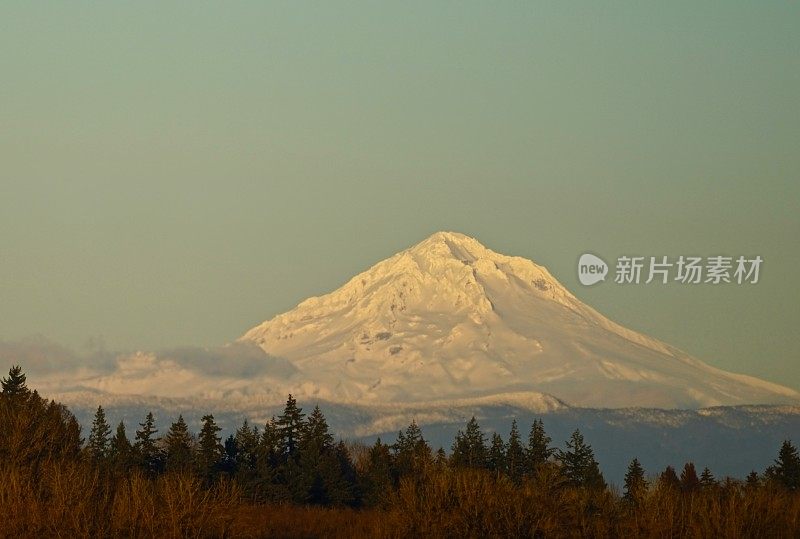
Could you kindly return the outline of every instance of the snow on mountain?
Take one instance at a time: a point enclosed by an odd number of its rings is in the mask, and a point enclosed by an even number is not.
[[[271,356],[287,360],[297,370],[277,383],[285,390],[304,397],[348,404],[419,403],[435,400],[477,399],[503,395],[529,395],[531,408],[545,408],[553,397],[576,407],[628,407],[695,408],[721,405],[799,403],[800,394],[789,388],[712,367],[667,344],[618,325],[578,300],[544,268],[527,259],[498,254],[466,235],[440,231],[420,243],[377,264],[329,294],[305,300],[296,307],[249,330],[239,341],[255,343]]]

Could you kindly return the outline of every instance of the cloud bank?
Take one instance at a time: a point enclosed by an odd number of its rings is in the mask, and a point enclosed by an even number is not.
[[[111,352],[102,347],[82,354],[39,336],[16,341],[0,341],[0,368],[4,372],[13,365],[19,364],[28,375],[29,385],[52,394],[83,392],[171,397],[198,397],[218,399],[251,395],[261,390],[264,394],[270,394],[270,381],[289,380],[298,371],[288,360],[269,355],[252,343],[238,342],[216,347],[182,347],[150,352]]]

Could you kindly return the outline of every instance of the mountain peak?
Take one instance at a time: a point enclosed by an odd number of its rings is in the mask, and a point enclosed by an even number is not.
[[[452,231],[446,231],[438,231],[432,234],[420,243],[423,243],[431,241],[435,242],[440,241],[463,242],[478,242],[473,238],[460,232]]]
[[[430,257],[448,257],[464,261],[473,261],[490,254],[495,254],[484,246],[474,238],[457,232],[441,231],[433,234],[410,249],[411,252]]]
[[[417,246],[435,244],[448,244],[458,246],[477,246],[485,250],[485,247],[473,237],[458,232],[450,231],[439,231],[432,234],[428,237],[417,244]]]
[[[433,234],[419,243],[376,265],[373,269],[385,266],[387,271],[425,273],[439,280],[442,285],[447,281],[466,285],[472,282],[470,277],[477,279],[493,277],[505,282],[513,281],[519,284],[527,284],[539,292],[549,292],[549,296],[554,299],[572,296],[545,268],[528,259],[500,254],[484,246],[475,238],[457,232],[441,231]]]

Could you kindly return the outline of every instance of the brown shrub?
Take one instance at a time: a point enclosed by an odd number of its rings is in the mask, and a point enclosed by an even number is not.
[[[37,472],[17,465],[0,467],[0,513],[4,517],[0,535],[7,537],[219,537],[229,535],[235,509],[241,504],[238,489],[231,483],[222,482],[210,488],[204,487],[198,478],[185,474],[171,474],[153,480],[138,473],[123,477],[104,475],[86,463],[65,461],[40,465]]]

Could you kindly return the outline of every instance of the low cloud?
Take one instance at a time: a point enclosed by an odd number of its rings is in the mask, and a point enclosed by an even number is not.
[[[268,375],[283,378],[287,377],[296,372],[296,368],[287,360],[268,355],[260,348],[252,343],[238,342],[223,346],[210,348],[184,347],[163,351],[156,354],[158,358],[173,361],[182,367],[191,370],[210,376],[244,378]]]
[[[116,355],[106,351],[101,347],[83,354],[79,354],[68,348],[52,341],[42,336],[34,336],[15,341],[0,341],[0,367],[4,371],[14,365],[22,365],[24,372],[43,375],[73,372],[80,370],[89,370],[99,373],[105,373],[113,371],[115,367]]]
[[[0,369],[4,372],[13,365],[19,364],[28,375],[49,377],[63,376],[65,385],[71,379],[122,374],[133,369],[139,372],[178,368],[194,372],[198,375],[217,378],[235,378],[246,379],[265,376],[287,378],[298,370],[287,360],[269,355],[252,343],[233,343],[217,347],[182,347],[152,352],[111,352],[101,346],[82,354],[41,336],[35,336],[16,341],[0,341]]]

